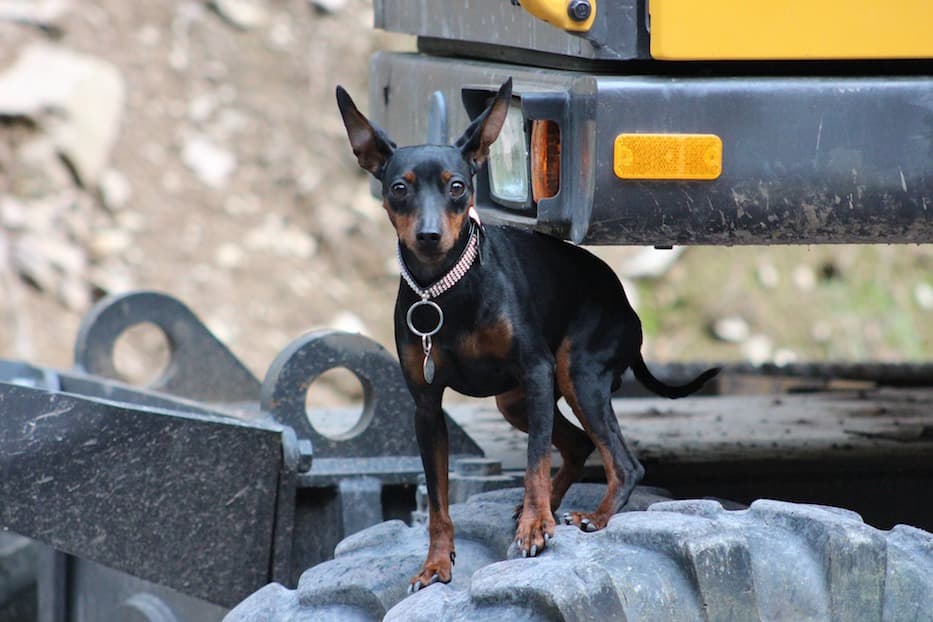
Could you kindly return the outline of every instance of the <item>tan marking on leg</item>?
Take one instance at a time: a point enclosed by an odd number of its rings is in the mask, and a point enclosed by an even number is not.
[[[592,451],[593,445],[587,434],[570,423],[559,410],[555,408],[555,423],[552,435],[552,442],[561,454],[562,464],[558,471],[552,479],[551,488],[551,504],[552,510],[556,511],[570,486],[579,481],[583,473],[586,459]]]
[[[570,356],[571,340],[566,336],[562,341],[555,353],[555,378],[558,390],[574,411],[576,413],[577,409],[570,401],[576,402],[574,391],[570,375],[570,367],[571,363]]]
[[[536,465],[528,465],[525,477],[525,491],[522,512],[518,522],[515,539],[524,556],[535,556],[546,547],[548,539],[554,535],[555,523],[550,505],[550,456],[548,452]]]
[[[496,404],[500,412],[509,423],[521,431],[527,434],[528,430],[528,424],[527,413],[525,403],[525,393],[523,388],[519,387],[505,393],[500,394],[496,396]]]
[[[421,571],[411,579],[410,584],[414,586],[420,583],[421,588],[435,581],[446,583],[450,582],[455,558],[454,527],[448,511],[449,499],[449,485],[448,476],[449,458],[447,445],[434,446],[434,459],[437,476],[437,507],[429,505],[428,531],[429,535],[429,549]]]

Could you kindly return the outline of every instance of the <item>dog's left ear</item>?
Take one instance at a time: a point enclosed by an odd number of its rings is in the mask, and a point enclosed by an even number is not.
[[[396,144],[377,126],[369,121],[356,107],[348,93],[341,86],[337,86],[336,95],[338,106],[354,153],[357,157],[360,167],[368,171],[377,179],[381,180],[385,163],[391,156],[396,148]]]
[[[502,84],[495,97],[485,110],[475,119],[470,124],[455,144],[460,150],[466,160],[472,165],[474,172],[486,161],[489,153],[489,148],[499,135],[506,118],[511,99],[512,85],[512,79],[510,78]]]

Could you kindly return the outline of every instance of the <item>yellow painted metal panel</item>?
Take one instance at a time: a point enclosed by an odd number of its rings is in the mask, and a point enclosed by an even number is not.
[[[615,138],[613,168],[618,177],[624,179],[686,180],[713,180],[720,176],[722,168],[722,141],[718,136],[710,134],[620,134]]]
[[[664,60],[735,60],[933,58],[933,0],[649,0],[651,53],[654,58]]]
[[[589,16],[583,21],[576,21],[569,16],[570,0],[520,0],[521,7],[536,17],[545,21],[556,27],[573,32],[588,32],[592,26],[597,14],[597,0],[589,0],[591,11]]]

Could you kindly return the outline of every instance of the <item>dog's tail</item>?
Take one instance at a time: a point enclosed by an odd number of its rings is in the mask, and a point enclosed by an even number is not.
[[[718,367],[712,368],[703,372],[693,380],[683,385],[669,385],[656,378],[647,367],[640,352],[630,366],[635,377],[650,391],[660,396],[672,399],[685,397],[697,391],[709,380],[714,377],[722,370]]]

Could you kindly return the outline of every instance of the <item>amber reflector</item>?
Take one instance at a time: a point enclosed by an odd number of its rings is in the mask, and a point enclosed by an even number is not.
[[[616,175],[623,179],[686,180],[712,180],[718,178],[722,170],[722,141],[718,136],[710,134],[621,134],[615,139],[613,168]]]
[[[559,126],[555,121],[541,120],[532,121],[531,141],[531,162],[532,196],[534,202],[553,197],[558,193],[560,186],[560,131]]]

